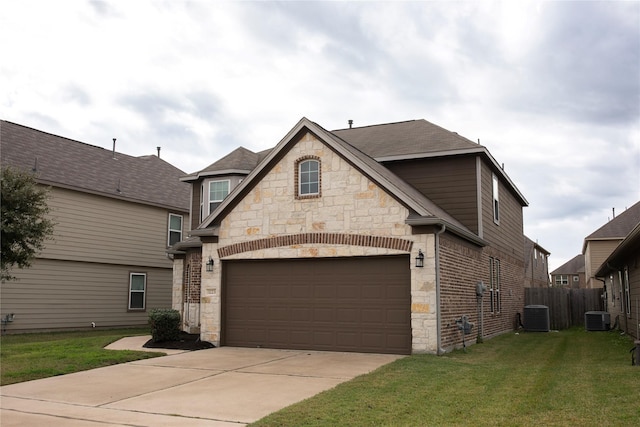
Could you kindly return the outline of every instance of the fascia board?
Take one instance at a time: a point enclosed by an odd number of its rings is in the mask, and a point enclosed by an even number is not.
[[[479,246],[484,247],[489,245],[487,241],[468,231],[461,228],[456,225],[437,217],[415,217],[406,219],[405,223],[411,226],[440,226],[444,225],[449,231]]]

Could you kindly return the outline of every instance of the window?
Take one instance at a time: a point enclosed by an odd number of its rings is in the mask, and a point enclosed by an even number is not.
[[[630,290],[629,279],[628,268],[629,267],[625,266],[623,280],[624,280],[623,284],[625,297],[626,313],[629,317],[631,314]]]
[[[129,310],[145,310],[146,279],[146,273],[130,273],[129,292],[129,302],[128,306]]]
[[[490,289],[489,287],[490,295],[490,313],[499,313],[501,308],[500,281],[500,260],[493,258],[489,258],[490,273]]]
[[[222,181],[211,181],[209,184],[209,209],[208,214],[214,211],[227,196],[229,193],[230,180],[224,180]]]
[[[568,285],[568,275],[556,275],[555,278],[555,285],[558,286],[563,286]]]
[[[172,246],[182,240],[182,224],[183,218],[181,215],[173,214],[169,214],[168,235],[168,246]]]
[[[201,223],[204,219],[204,182],[201,186],[200,199],[200,221]]]
[[[579,276],[573,276],[573,282],[578,282],[579,280]]]
[[[499,225],[500,216],[500,212],[499,195],[499,186],[498,177],[495,175],[493,175],[492,179],[493,185],[492,183],[493,205],[493,218],[495,223]]]
[[[312,196],[319,195],[320,191],[320,176],[319,172],[320,168],[320,161],[313,159],[310,159],[299,162],[298,167],[298,196]]]

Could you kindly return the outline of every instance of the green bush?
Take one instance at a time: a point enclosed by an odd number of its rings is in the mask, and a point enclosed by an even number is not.
[[[152,309],[149,313],[149,322],[151,329],[152,338],[153,342],[174,341],[179,339],[180,329],[180,323],[181,319],[180,314],[177,310],[171,309]]]

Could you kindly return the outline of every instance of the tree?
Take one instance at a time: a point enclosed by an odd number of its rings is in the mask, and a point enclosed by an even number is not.
[[[47,218],[49,211],[47,203],[49,192],[47,188],[37,185],[36,180],[33,174],[7,167],[0,170],[1,178],[0,204],[1,242],[0,262],[1,266],[0,277],[2,281],[15,279],[10,270],[15,266],[19,268],[29,267],[36,253],[44,248],[44,241],[52,237],[54,222]]]

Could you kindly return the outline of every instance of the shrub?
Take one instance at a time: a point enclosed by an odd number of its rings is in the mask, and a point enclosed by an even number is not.
[[[180,323],[181,319],[180,314],[177,310],[171,309],[152,309],[149,313],[149,322],[151,329],[152,338],[153,342],[174,341],[179,339],[180,329]]]

